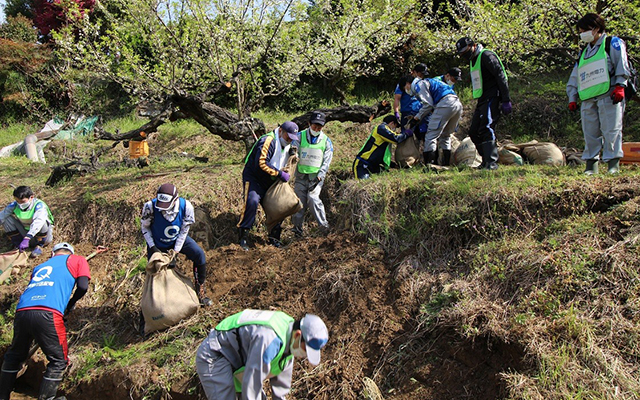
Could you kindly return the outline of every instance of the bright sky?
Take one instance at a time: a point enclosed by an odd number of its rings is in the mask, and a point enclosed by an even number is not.
[[[0,0],[0,23],[2,23],[5,21],[4,8],[5,4],[5,0]]]

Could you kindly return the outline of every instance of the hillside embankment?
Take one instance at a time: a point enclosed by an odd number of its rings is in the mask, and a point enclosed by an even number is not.
[[[239,249],[235,225],[241,209],[240,165],[204,166],[153,173],[143,170],[124,169],[104,175],[79,177],[56,188],[36,187],[56,214],[56,239],[74,242],[80,254],[88,255],[99,244],[110,248],[91,260],[91,289],[68,320],[71,365],[62,390],[71,399],[173,398],[204,399],[195,371],[193,355],[206,334],[221,318],[245,308],[280,309],[298,317],[308,311],[322,315],[330,328],[330,341],[323,353],[323,363],[314,368],[303,362],[295,367],[292,399],[362,399],[364,377],[373,378],[386,399],[485,399],[638,398],[640,388],[637,380],[639,348],[638,251],[640,204],[639,169],[625,166],[621,175],[586,178],[577,168],[505,167],[492,174],[466,169],[434,174],[419,170],[394,172],[367,182],[355,182],[340,171],[330,174],[324,194],[332,229],[328,236],[320,235],[311,222],[306,239],[295,239],[286,221],[283,250],[268,246],[262,225],[252,231],[250,252]],[[198,222],[190,233],[205,249],[208,262],[207,293],[215,304],[172,328],[143,339],[138,333],[138,314],[145,266],[144,246],[139,230],[139,209],[162,182],[176,182],[182,194],[196,205]],[[28,267],[0,288],[3,322],[1,334],[4,351],[11,338],[12,309],[28,278]],[[18,386],[20,392],[33,394],[46,364],[41,353],[36,353]],[[182,257],[178,266],[190,275],[191,266]],[[3,186],[15,179],[4,177]]]

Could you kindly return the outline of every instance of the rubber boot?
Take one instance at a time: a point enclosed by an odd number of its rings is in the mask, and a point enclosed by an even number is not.
[[[620,160],[619,158],[615,158],[608,161],[608,173],[611,174],[615,174],[619,173],[619,164]]]
[[[435,163],[436,159],[436,152],[434,151],[424,151],[423,154],[424,164],[426,165]]]
[[[484,169],[485,165],[485,159],[483,150],[481,144],[480,146],[476,145],[476,150],[482,159],[482,161],[480,165],[475,168],[479,169]]]
[[[201,284],[196,281],[195,286],[196,292],[198,296],[201,305],[207,307],[212,306],[213,304],[212,300],[206,296],[205,291],[205,284],[203,283]]]
[[[41,384],[39,393],[38,400],[52,400],[56,399],[57,390],[59,385],[61,381],[56,381],[44,378]]]
[[[17,376],[17,372],[11,372],[13,373],[5,372],[0,373],[0,400],[10,400],[10,395],[13,389]]]
[[[269,234],[268,238],[269,244],[277,248],[281,248],[282,244],[280,240],[281,236],[282,229],[280,226],[276,226],[278,227],[273,228]]]
[[[23,236],[17,231],[13,231],[5,233],[11,242],[15,249],[17,249],[23,239]]]
[[[499,156],[497,146],[495,141],[488,141],[481,144],[482,149],[483,165],[482,169],[489,170],[495,170],[499,167],[497,163]]]
[[[586,168],[584,172],[585,175],[593,175],[598,173],[598,160],[592,159],[588,160],[586,160]]]
[[[442,161],[442,166],[450,166],[451,152],[451,150],[444,150],[443,148],[442,153],[443,154]]]
[[[246,251],[250,250],[249,249],[249,246],[247,242],[248,230],[249,229],[244,228],[240,228],[239,231],[239,244],[242,249]]]

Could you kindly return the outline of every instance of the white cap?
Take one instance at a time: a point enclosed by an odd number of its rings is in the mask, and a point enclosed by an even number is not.
[[[66,242],[62,242],[57,244],[53,247],[52,252],[54,253],[59,250],[63,249],[69,251],[73,254],[75,254],[73,246]]]
[[[307,357],[309,361],[312,365],[319,365],[321,358],[320,350],[328,342],[328,331],[326,326],[322,319],[316,315],[311,314],[307,314],[301,319],[300,326],[304,342],[305,342]]]

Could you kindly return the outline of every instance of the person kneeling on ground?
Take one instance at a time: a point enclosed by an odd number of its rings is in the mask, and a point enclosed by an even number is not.
[[[66,242],[55,244],[50,259],[34,268],[28,286],[21,296],[16,307],[14,323],[14,334],[11,346],[4,356],[0,378],[0,400],[8,400],[23,362],[28,358],[30,348],[34,340],[40,347],[49,362],[39,389],[38,400],[51,400],[56,399],[57,390],[68,363],[66,331],[63,318],[73,310],[77,301],[84,296],[88,289],[90,274],[88,262],[84,257],[74,254],[74,248]],[[74,286],[76,290],[71,297]]]
[[[391,162],[391,143],[400,143],[413,135],[413,131],[409,130],[399,134],[394,132],[400,127],[400,123],[395,115],[386,115],[381,124],[373,128],[372,132],[365,143],[360,150],[355,159],[353,165],[353,171],[356,179],[369,179],[372,174],[376,174],[388,170]]]
[[[312,365],[319,365],[321,357],[321,350],[328,341],[328,330],[321,318],[312,314],[307,314],[300,320],[296,320],[282,311],[244,310],[225,319],[216,326],[198,348],[196,356],[196,366],[198,375],[206,396],[208,400],[235,400],[241,392],[241,399],[267,399],[263,389],[263,382],[268,379],[270,383],[274,400],[284,400],[291,388],[294,358],[307,358]]]
[[[176,187],[170,183],[165,183],[158,188],[156,198],[145,203],[142,210],[141,225],[141,230],[147,245],[147,260],[156,252],[165,252],[171,248],[177,253],[185,254],[188,260],[192,261],[194,273],[195,289],[201,304],[205,306],[210,306],[214,303],[205,295],[206,267],[206,260],[204,251],[188,234],[190,227],[195,221],[195,215],[193,206],[189,201],[179,196]]]
[[[6,206],[0,214],[0,223],[2,224],[6,234],[14,246],[22,252],[29,248],[33,248],[31,255],[32,258],[42,255],[43,247],[51,242],[53,237],[53,227],[54,219],[48,206],[41,200],[36,198],[30,187],[26,186],[19,186],[14,190],[13,194],[15,201]]]
[[[289,182],[290,174],[283,170],[289,157],[294,151],[290,143],[299,141],[298,125],[288,120],[273,131],[262,136],[258,139],[245,159],[245,164],[242,175],[245,205],[242,217],[238,225],[239,231],[239,244],[243,250],[250,250],[247,241],[248,232],[254,224],[258,206],[269,189],[278,179],[284,182]],[[282,230],[280,222],[269,231],[269,243],[276,247],[281,247],[280,239]]]
[[[298,150],[299,161],[296,169],[294,190],[303,205],[302,209],[292,216],[292,222],[294,226],[294,232],[297,237],[302,237],[305,212],[309,208],[322,230],[326,232],[329,228],[324,207],[320,195],[333,155],[333,143],[322,130],[326,122],[326,115],[321,112],[315,112],[310,121],[310,127],[300,132],[300,144]]]

